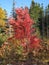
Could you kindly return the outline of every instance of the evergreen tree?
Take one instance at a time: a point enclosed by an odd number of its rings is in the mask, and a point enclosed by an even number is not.
[[[40,14],[39,14],[42,8],[41,9],[40,4],[34,2],[34,0],[32,0],[32,3],[30,9],[30,15],[33,20],[34,18],[35,23],[39,22],[38,21],[38,17],[39,19]]]
[[[45,21],[47,25],[46,26],[47,34],[47,38],[49,38],[49,3],[48,5],[45,10],[46,10],[45,16],[46,20],[47,21]]]
[[[34,0],[32,0],[32,5],[31,3],[30,12],[29,10],[31,18],[34,19],[35,23],[34,27],[36,27],[36,34],[39,35],[40,35],[39,32],[39,26],[40,28],[39,22],[41,22],[42,12],[43,10],[41,6],[40,5],[40,4],[34,2]],[[40,20],[39,21],[39,19],[40,19]]]

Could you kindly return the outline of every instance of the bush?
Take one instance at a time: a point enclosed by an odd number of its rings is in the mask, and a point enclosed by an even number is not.
[[[1,34],[3,35],[0,35],[0,48],[1,46],[6,40],[7,39],[5,35]]]

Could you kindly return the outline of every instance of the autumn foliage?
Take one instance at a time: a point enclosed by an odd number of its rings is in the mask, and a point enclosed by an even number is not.
[[[15,38],[21,40],[21,45],[22,43],[24,47],[25,46],[30,45],[27,47],[32,48],[36,48],[40,47],[40,41],[41,41],[37,36],[32,34],[35,30],[32,26],[33,26],[34,22],[30,17],[28,8],[26,7],[27,8],[22,9],[24,8],[19,8],[15,10],[16,16],[17,14],[16,18],[10,18],[9,20],[10,26],[11,24],[14,30],[14,35],[11,39],[14,37]],[[22,39],[26,39],[28,41],[26,42]],[[10,39],[11,38],[7,39],[10,40]],[[23,40],[23,43],[22,41]]]
[[[5,19],[7,19],[6,12],[7,11],[3,10],[0,6],[0,26],[4,27],[5,25]]]

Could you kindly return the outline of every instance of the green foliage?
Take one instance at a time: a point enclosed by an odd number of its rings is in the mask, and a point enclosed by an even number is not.
[[[37,3],[36,4],[33,0],[30,8],[30,15],[33,20],[34,18],[35,23],[38,22],[38,19],[40,15],[40,11],[43,9],[39,6],[41,5]]]
[[[47,37],[49,40],[49,3],[45,10],[45,29],[46,29],[45,33],[47,33]],[[46,26],[46,24],[47,24],[47,25]]]
[[[0,38],[0,47],[4,42],[3,37],[1,35]]]
[[[42,22],[44,14],[43,9],[43,3],[41,7],[40,4],[36,3],[32,0],[32,3],[29,11],[30,13],[31,18],[35,21],[35,26],[34,26],[36,29],[36,34],[40,37],[41,32],[42,34]],[[40,34],[39,34],[39,33],[40,33]]]
[[[6,41],[7,37],[6,35],[0,34],[0,48],[2,44]]]

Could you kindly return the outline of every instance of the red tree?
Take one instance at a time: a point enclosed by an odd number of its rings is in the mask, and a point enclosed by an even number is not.
[[[35,48],[40,47],[40,43],[39,45],[40,41],[40,39],[36,37],[38,36],[33,36],[31,33],[35,31],[35,29],[31,27],[34,23],[34,22],[30,17],[28,8],[22,9],[23,8],[19,8],[15,10],[16,15],[17,13],[16,19],[12,18],[10,18],[9,23],[13,26],[14,32],[15,33],[14,36],[16,39],[20,39],[21,40],[25,38],[28,40],[29,46],[31,48]],[[26,44],[25,41],[21,43],[24,43],[22,45],[26,46],[27,42]]]

